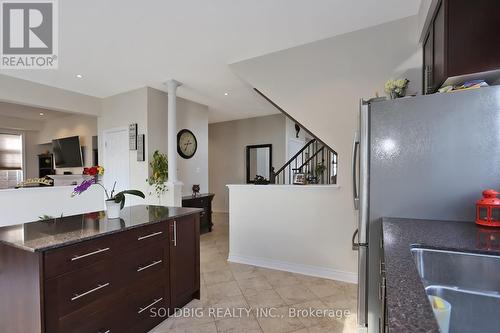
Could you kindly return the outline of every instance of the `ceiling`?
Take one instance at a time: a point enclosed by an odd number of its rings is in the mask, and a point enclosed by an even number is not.
[[[15,104],[4,102],[0,102],[0,116],[5,116],[15,118],[25,119],[30,120],[45,121],[53,119],[70,115],[69,113],[44,109],[40,108]],[[40,115],[41,112],[44,115]]]
[[[180,96],[209,106],[209,121],[214,122],[251,117],[277,112],[268,103],[264,101],[230,70],[228,64],[390,21],[417,14],[420,0],[403,1],[399,0],[246,0],[185,0],[181,1],[167,0],[142,1],[132,0],[75,0],[71,1],[59,1],[59,70],[1,70],[4,74],[97,97],[105,97],[144,86],[150,86],[165,90],[163,83],[171,77],[185,84],[178,90]],[[84,75],[80,80],[77,74]]]

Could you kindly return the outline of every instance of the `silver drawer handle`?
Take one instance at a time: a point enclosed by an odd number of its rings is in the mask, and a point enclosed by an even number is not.
[[[74,301],[80,298],[90,294],[97,291],[110,285],[110,283],[107,283],[103,284],[99,284],[98,287],[95,288],[85,292],[81,294],[75,294],[75,296],[71,298],[71,301]]]
[[[157,260],[159,261],[156,261],[146,266],[140,267],[137,269],[137,272],[140,272],[147,269],[159,264],[162,263],[162,260]]]
[[[105,252],[110,250],[110,248],[102,248],[104,249],[100,249],[93,252],[87,253],[88,254],[73,256],[75,257],[71,258],[71,261],[75,261],[89,256],[95,255],[100,253]]]
[[[138,239],[138,241],[146,239],[152,237],[159,235],[163,233],[162,231],[158,231],[160,232],[156,232],[145,236],[138,237],[137,241]]]
[[[103,332],[99,331],[98,333],[111,333],[111,330],[107,330]]]
[[[137,313],[139,314],[143,312],[149,308],[153,306],[159,302],[163,300],[163,298],[159,298],[159,299],[154,300],[154,302],[147,306],[143,308],[140,308]]]

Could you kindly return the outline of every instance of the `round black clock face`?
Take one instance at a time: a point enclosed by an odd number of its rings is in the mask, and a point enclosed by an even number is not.
[[[191,131],[186,129],[183,129],[177,133],[177,151],[183,158],[188,159],[194,156],[196,152],[197,148],[197,141],[195,135]]]

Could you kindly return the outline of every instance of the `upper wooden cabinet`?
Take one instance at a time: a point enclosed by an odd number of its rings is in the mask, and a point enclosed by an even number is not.
[[[499,23],[498,14],[500,10],[500,1],[484,0],[442,0],[438,6],[429,26],[423,45],[423,93],[434,93],[449,78],[500,69],[500,35],[498,31]]]

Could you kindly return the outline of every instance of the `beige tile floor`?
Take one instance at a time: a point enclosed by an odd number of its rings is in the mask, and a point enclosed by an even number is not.
[[[197,315],[189,316],[178,316],[169,318],[149,333],[276,333],[295,332],[300,333],[311,332],[320,333],[324,332],[345,333],[356,332],[356,285],[280,271],[227,262],[229,242],[228,237],[228,214],[214,214],[214,227],[212,232],[201,235],[201,299],[190,302],[185,308],[193,310]],[[327,314],[332,314],[334,310],[340,311],[349,310],[351,315],[341,318],[325,315],[321,316],[293,315],[302,310],[309,314],[310,309],[317,310],[328,310]],[[215,315],[216,310],[222,312]],[[266,312],[271,315],[265,317]],[[225,311],[237,311],[229,313]]]

